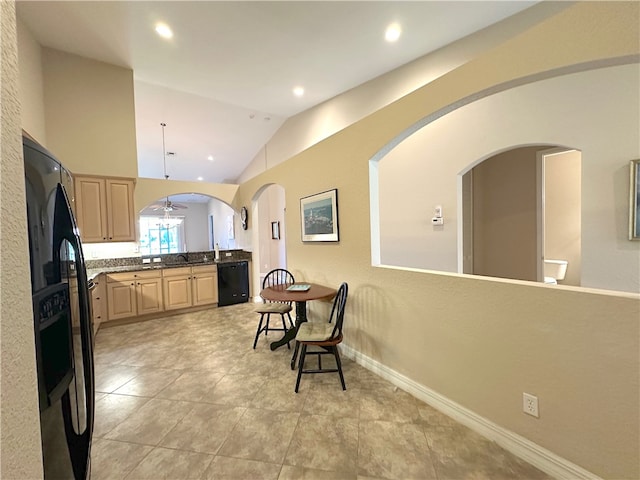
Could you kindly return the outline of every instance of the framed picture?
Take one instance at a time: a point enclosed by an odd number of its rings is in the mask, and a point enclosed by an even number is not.
[[[306,197],[300,199],[300,207],[302,231],[302,242],[339,242],[338,217],[337,189],[327,191]]]
[[[630,223],[629,236],[630,240],[640,240],[640,160],[632,160],[630,163]]]
[[[272,239],[280,239],[280,234],[279,221],[275,221],[277,222],[271,222],[271,227]]]

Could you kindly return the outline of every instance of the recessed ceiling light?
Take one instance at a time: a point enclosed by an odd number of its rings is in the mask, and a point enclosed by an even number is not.
[[[203,177],[201,176],[200,176],[196,179],[199,181],[203,181]]]
[[[398,40],[401,34],[401,29],[400,25],[396,23],[392,23],[392,24],[388,26],[385,32],[385,39],[389,42],[394,42]]]
[[[300,97],[304,95],[304,88],[300,86],[298,86],[293,88],[293,94],[298,97]]]
[[[161,23],[158,23],[155,28],[155,30],[161,37],[166,38],[168,39],[173,37],[173,33],[169,26],[165,24]]]
[[[214,161],[214,157],[211,155],[210,155],[206,158],[210,161]]]

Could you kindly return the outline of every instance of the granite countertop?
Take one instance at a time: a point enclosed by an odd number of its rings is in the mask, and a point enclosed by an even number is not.
[[[251,257],[246,255],[247,252],[238,253],[228,256],[221,252],[223,256],[218,260],[213,260],[213,256],[194,255],[194,259],[187,262],[177,259],[175,255],[169,255],[162,257],[162,262],[141,263],[141,258],[98,261],[87,261],[87,279],[91,280],[102,273],[111,273],[141,271],[160,269],[175,268],[191,266],[214,265],[233,262],[249,261]]]

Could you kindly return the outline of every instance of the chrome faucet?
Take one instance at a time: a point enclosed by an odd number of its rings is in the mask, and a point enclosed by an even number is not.
[[[189,262],[188,255],[188,251],[185,256],[185,254],[178,254],[176,258],[178,259],[182,258],[187,264]]]

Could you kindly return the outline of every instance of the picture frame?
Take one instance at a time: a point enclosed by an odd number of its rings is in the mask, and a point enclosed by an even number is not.
[[[338,211],[338,202],[337,189],[332,189],[327,191],[301,198],[300,205],[302,240],[304,242],[339,242]]]
[[[630,161],[630,198],[629,219],[630,217],[629,226],[629,240],[640,240],[640,159]]]
[[[280,225],[279,227],[280,222],[278,221],[274,221],[276,222],[271,222],[271,238],[277,240],[281,239],[280,238]]]

